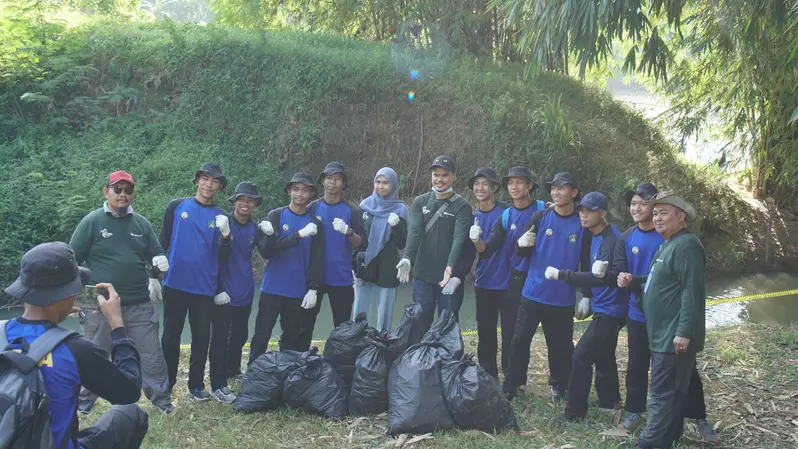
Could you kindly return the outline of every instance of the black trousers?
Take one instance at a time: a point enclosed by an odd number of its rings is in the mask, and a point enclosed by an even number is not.
[[[176,383],[180,352],[180,345],[181,337],[187,314],[191,332],[191,342],[188,385],[188,389],[204,389],[204,376],[209,347],[211,322],[214,304],[211,296],[196,295],[164,286],[163,290],[164,310],[164,327],[161,343],[167,366],[170,393]]]
[[[251,341],[249,363],[250,364],[260,356],[267,351],[273,329],[279,316],[282,333],[279,344],[281,350],[308,351],[311,342],[310,338],[305,339],[306,334],[312,336],[312,327],[315,323],[315,315],[312,309],[305,309],[301,308],[302,298],[290,298],[271,294],[261,293],[259,300],[259,306],[255,326],[255,331]]]
[[[593,375],[593,365],[596,366],[595,388],[601,406],[611,408],[620,402],[619,383],[615,352],[617,347],[618,333],[624,325],[624,319],[601,314],[595,314],[587,329],[580,339],[574,350],[571,374],[568,386],[565,413],[566,418],[582,418],[586,415],[588,408],[588,401]]]
[[[548,359],[550,372],[549,383],[559,393],[564,394],[567,390],[567,384],[571,374],[571,366],[574,348],[573,341],[573,326],[574,306],[553,306],[526,299],[521,299],[517,320],[511,347],[511,354],[509,362],[509,370],[505,378],[504,385],[504,391],[512,391],[525,384],[530,356],[530,346],[539,324],[542,325],[548,352]]]
[[[148,414],[136,404],[114,405],[97,420],[94,425],[79,432],[78,436],[80,447],[88,449],[135,449],[139,448],[148,430]]]
[[[312,340],[312,336],[315,325],[316,317],[320,310],[325,295],[329,297],[329,301],[333,320],[333,326],[336,327],[342,323],[348,321],[352,318],[352,311],[354,300],[354,290],[353,286],[321,286],[317,291],[317,302],[314,308],[310,310],[313,315],[312,326],[308,329],[306,328],[301,336],[302,341],[307,341],[309,346]]]
[[[252,304],[242,306],[214,305],[211,330],[211,339],[209,356],[211,389],[215,390],[227,386],[227,379],[240,373],[242,350],[248,338],[248,325]]]
[[[491,375],[498,378],[497,354],[498,346],[496,327],[500,315],[501,319],[502,352],[501,361],[503,373],[506,377],[508,371],[511,346],[516,324],[520,299],[520,290],[512,287],[508,290],[489,290],[475,287],[476,303],[476,313],[478,340],[477,355],[480,365]]]
[[[625,404],[625,408],[628,412],[640,414],[646,411],[649,379],[649,369],[651,362],[651,353],[649,349],[647,329],[645,323],[632,320],[627,317],[628,349],[628,365],[626,379],[627,394]],[[695,366],[691,374],[687,399],[685,404],[684,417],[692,419],[706,419],[705,399],[701,377]]]

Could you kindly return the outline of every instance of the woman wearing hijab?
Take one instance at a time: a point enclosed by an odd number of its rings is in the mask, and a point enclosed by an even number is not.
[[[353,310],[354,316],[364,311],[369,317],[373,298],[377,298],[377,330],[384,331],[390,327],[394,302],[399,284],[396,266],[400,260],[399,251],[404,248],[407,236],[407,223],[409,219],[409,208],[405,203],[397,198],[399,181],[396,173],[393,169],[386,167],[379,170],[374,179],[374,190],[372,195],[362,201],[360,205],[367,234],[367,245],[365,251],[358,254],[355,269],[357,278],[362,282],[357,290]]]

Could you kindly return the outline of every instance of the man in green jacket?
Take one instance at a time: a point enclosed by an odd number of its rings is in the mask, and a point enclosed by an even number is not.
[[[439,315],[444,310],[453,310],[456,316],[459,309],[456,292],[461,280],[452,275],[466,243],[473,216],[470,204],[453,190],[453,185],[456,180],[454,157],[442,155],[435,158],[430,168],[432,177],[432,191],[416,197],[413,203],[407,242],[404,257],[397,266],[397,278],[402,282],[408,282],[411,265],[413,269],[414,302],[422,306],[422,321],[425,331],[430,328],[437,308]]]
[[[174,409],[170,396],[166,364],[159,340],[159,316],[153,304],[160,303],[162,299],[161,288],[156,271],[166,272],[169,268],[168,261],[149,221],[144,217],[134,212],[131,205],[136,193],[134,179],[128,172],[118,171],[110,174],[103,191],[106,201],[101,208],[94,210],[81,220],[74,232],[69,243],[75,253],[76,260],[91,270],[90,284],[107,283],[113,284],[121,299],[123,317],[128,335],[140,354],[142,363],[142,386],[146,396],[154,406],[166,413],[171,413]],[[87,314],[83,327],[85,337],[94,341],[100,348],[109,353],[112,345],[111,334],[107,321],[100,315]],[[80,393],[79,410],[83,413],[89,413],[98,397],[84,388]],[[154,278],[150,278],[150,263]]]
[[[697,213],[689,203],[673,192],[660,192],[650,200],[654,207],[654,223],[656,229],[665,239],[655,255],[647,276],[633,276],[629,273],[619,273],[618,287],[642,287],[642,309],[646,317],[650,349],[652,354],[650,387],[651,393],[646,426],[638,438],[636,449],[671,448],[682,435],[684,428],[684,412],[691,375],[696,363],[696,354],[704,349],[705,335],[705,270],[706,258],[704,249],[698,238],[686,229],[687,221],[695,219]]]

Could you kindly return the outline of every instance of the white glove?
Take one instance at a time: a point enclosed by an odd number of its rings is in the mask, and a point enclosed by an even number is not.
[[[394,213],[390,213],[388,217],[388,224],[392,227],[393,227],[398,224],[400,219],[398,215]]]
[[[214,303],[217,305],[224,305],[230,303],[230,299],[229,295],[225,292],[222,292],[214,296]]]
[[[518,246],[523,248],[527,247],[531,247],[535,245],[536,238],[535,227],[534,224],[530,229],[521,236],[518,241]]]
[[[477,218],[475,218],[474,221],[474,225],[470,228],[469,235],[470,240],[474,242],[478,241],[480,238],[482,234],[482,230],[480,226]]]
[[[396,267],[398,271],[397,278],[401,283],[405,283],[409,281],[409,276],[411,267],[411,263],[409,259],[404,258],[400,260],[400,261]]]
[[[360,286],[363,284],[363,280],[359,278],[356,276],[354,271],[352,271],[354,281],[354,285],[356,286]]]
[[[317,290],[308,290],[302,302],[301,307],[305,309],[311,309],[315,307],[317,300]]]
[[[450,295],[454,293],[461,283],[460,279],[456,277],[451,277],[447,283],[442,290],[442,294],[446,295]]]
[[[230,234],[230,229],[229,220],[227,216],[223,215],[217,215],[215,218],[215,225],[217,229],[219,229],[223,236],[226,237]]]
[[[162,255],[158,255],[160,256],[155,256],[152,260],[152,265],[162,272],[165,272],[169,270],[169,265],[167,257]]]
[[[161,303],[163,298],[162,295],[162,287],[158,279],[150,278],[149,281],[149,295],[150,299],[153,304],[157,304]]]
[[[591,297],[583,297],[578,304],[576,313],[575,315],[577,319],[582,320],[590,316],[591,312]]]
[[[300,238],[304,238],[309,236],[316,235],[318,230],[316,224],[314,223],[308,223],[305,227],[298,231],[298,234]]]
[[[550,267],[547,267],[545,271],[545,275],[546,279],[551,280],[558,280],[559,272],[559,270],[553,267],[549,266]]]
[[[349,227],[343,220],[339,218],[335,218],[333,221],[333,228],[335,231],[345,235],[348,233]]]
[[[270,236],[274,235],[274,231],[273,226],[270,221],[261,221],[258,226],[265,235]]]
[[[609,262],[605,261],[596,260],[592,265],[591,270],[594,276],[598,278],[603,278],[606,274],[608,268]]]

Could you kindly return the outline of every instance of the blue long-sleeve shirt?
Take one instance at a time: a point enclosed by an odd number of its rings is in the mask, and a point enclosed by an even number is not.
[[[476,272],[475,287],[490,290],[506,290],[508,287],[511,273],[510,266],[510,259],[504,251],[495,252],[487,256],[480,254],[476,268]],[[507,203],[497,202],[494,207],[489,211],[476,210],[474,215],[479,225],[483,232],[483,236],[490,236],[494,227],[501,227],[502,223],[501,216],[508,207]]]
[[[254,282],[252,256],[255,245],[256,224],[251,219],[245,224],[238,223],[233,213],[228,215],[231,231],[231,248],[229,257],[224,261],[220,262],[218,292],[224,291],[230,296],[230,306],[244,306],[252,303],[254,294]]]
[[[545,204],[541,201],[534,201],[528,206],[521,209],[512,206],[504,210],[500,218],[500,226],[492,226],[489,236],[485,242],[485,251],[479,256],[484,257],[491,257],[496,253],[500,253],[502,259],[509,260],[509,266],[513,269],[522,273],[527,273],[529,269],[529,257],[525,257],[521,255],[515,250],[517,241],[524,234],[524,229],[528,229],[527,225],[529,221],[536,212],[545,209]]]
[[[308,210],[319,222],[324,228],[323,250],[324,258],[322,284],[330,286],[353,286],[352,263],[353,248],[348,236],[335,231],[333,227],[333,221],[337,218],[342,220],[349,226],[353,233],[359,235],[363,242],[367,239],[362,216],[356,207],[345,201],[334,204],[329,204],[322,199],[318,199],[308,206]]]
[[[641,230],[638,225],[634,225],[625,231],[620,237],[615,249],[612,264],[612,269],[607,278],[607,282],[616,285],[618,272],[627,272],[635,276],[647,276],[654,256],[664,241],[663,237],[654,229],[647,231]],[[645,323],[646,319],[641,306],[640,300],[642,293],[638,285],[625,289],[629,295],[629,301],[628,314],[629,318],[635,321]]]

